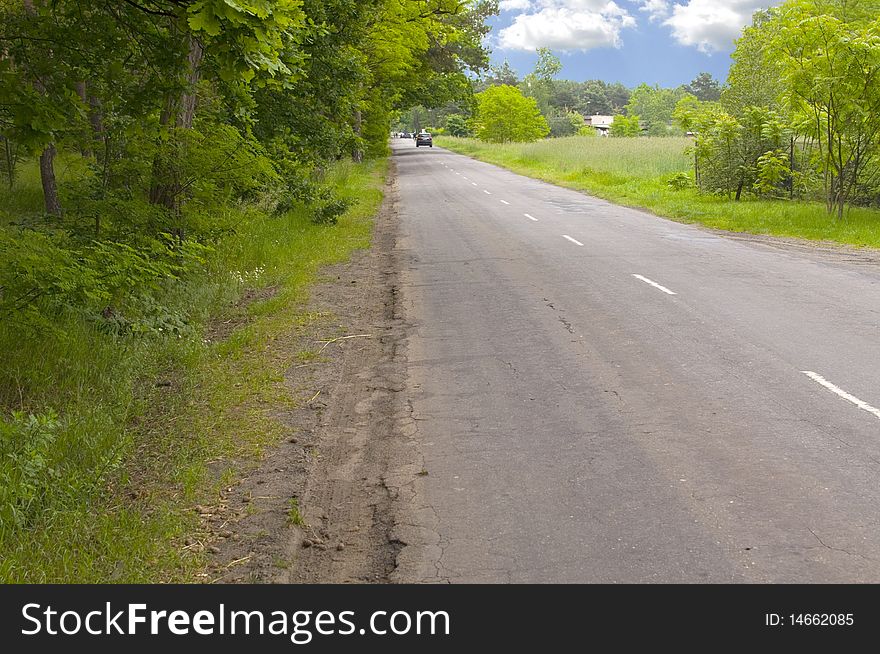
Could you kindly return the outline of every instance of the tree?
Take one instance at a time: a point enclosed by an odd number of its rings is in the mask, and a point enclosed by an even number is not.
[[[673,112],[677,103],[686,93],[682,87],[671,89],[642,84],[632,92],[626,108],[627,115],[638,115],[646,125],[649,136],[667,136],[673,133],[671,126]]]
[[[779,28],[769,48],[779,60],[787,90],[784,97],[794,114],[799,130],[811,137],[818,146],[818,165],[824,177],[827,210],[842,219],[844,210],[867,171],[871,170],[880,150],[880,20],[873,15],[864,18],[845,3],[840,3],[843,19],[823,12],[827,9],[802,0],[791,0],[780,9]]]
[[[625,116],[621,115],[615,115],[610,130],[610,136],[615,137],[635,137],[641,135],[640,117],[636,115]]]
[[[547,116],[550,110],[553,85],[553,78],[562,70],[561,61],[547,48],[537,48],[538,58],[534,70],[523,78],[520,87],[524,95],[535,99],[542,114]]]
[[[561,62],[558,57],[554,55],[550,49],[545,47],[537,48],[538,59],[535,66],[534,73],[539,80],[545,81],[549,81],[555,78],[561,71],[562,67]]]
[[[615,112],[614,106],[609,96],[607,84],[600,80],[590,80],[583,83],[579,91],[579,96],[578,109],[587,115],[612,115],[621,111]]]
[[[789,150],[791,130],[784,116],[766,107],[748,107],[738,116],[730,115],[718,102],[701,102],[692,96],[685,96],[676,107],[673,119],[681,128],[694,134],[694,177],[698,188],[740,200],[744,192],[773,196],[787,190],[791,192],[792,170]]]
[[[777,109],[784,91],[782,70],[778,58],[770,57],[767,45],[771,43],[779,26],[775,18],[777,9],[756,12],[753,17],[752,24],[744,29],[731,56],[733,62],[729,70],[727,80],[721,94],[720,100],[725,110],[735,116],[749,106],[759,106]]]
[[[692,95],[701,101],[712,102],[720,100],[721,88],[719,83],[710,73],[702,72],[688,84],[684,86],[684,92]]]
[[[489,88],[477,95],[477,110],[475,119],[476,133],[481,140],[497,143],[512,142],[530,142],[541,138],[549,134],[549,128],[534,99],[525,97],[517,87],[501,85]]]
[[[519,82],[517,73],[510,65],[506,58],[500,66],[494,66],[489,68],[489,73],[486,79],[490,85],[503,85],[516,86]]]
[[[446,117],[446,130],[449,135],[457,137],[469,137],[473,135],[473,132],[466,117],[459,114],[451,114]]]
[[[560,110],[553,108],[547,118],[548,125],[550,130],[549,135],[552,137],[564,137],[578,134],[581,129],[585,127],[585,121],[582,115],[576,112],[570,111]]]

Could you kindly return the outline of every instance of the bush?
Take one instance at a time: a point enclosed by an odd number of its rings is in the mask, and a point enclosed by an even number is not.
[[[668,187],[673,190],[679,191],[692,187],[692,182],[691,178],[687,173],[679,172],[672,176],[667,182]]]
[[[51,329],[57,317],[65,312],[70,311],[97,319],[112,319],[117,326],[126,324],[131,331],[140,331],[136,326],[139,317],[148,317],[141,327],[149,332],[150,309],[158,305],[149,300],[167,290],[167,286],[201,267],[210,248],[191,240],[180,240],[167,234],[151,239],[143,238],[136,248],[123,243],[107,241],[95,241],[83,246],[61,231],[49,234],[28,230],[0,229],[0,316],[15,315],[20,323]],[[129,311],[132,317],[123,320],[122,313]]]
[[[336,224],[339,217],[345,213],[348,209],[356,203],[354,199],[335,197],[331,189],[326,188],[321,191],[318,201],[313,204],[312,211],[312,223],[322,225],[329,225]]]
[[[470,126],[468,118],[459,114],[450,114],[446,119],[446,133],[452,136],[459,137],[469,137],[473,136],[473,131]]]
[[[0,539],[13,528],[27,526],[33,516],[39,512],[47,497],[59,491],[55,487],[61,475],[53,458],[53,445],[57,439],[60,425],[57,415],[51,412],[35,415],[22,412],[14,412],[7,418],[0,417]]]

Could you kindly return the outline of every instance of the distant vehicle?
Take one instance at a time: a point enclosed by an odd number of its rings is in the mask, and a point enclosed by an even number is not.
[[[432,135],[426,132],[421,132],[416,137],[416,147],[425,145],[433,148]]]

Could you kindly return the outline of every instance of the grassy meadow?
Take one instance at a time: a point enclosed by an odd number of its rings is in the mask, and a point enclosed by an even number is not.
[[[381,202],[386,166],[385,160],[358,165],[343,163],[330,170],[326,180],[338,196],[358,201],[332,225],[315,225],[304,206],[277,215],[247,205],[225,207],[227,222],[238,228],[216,244],[199,274],[174,287],[163,300],[169,311],[188,316],[186,328],[176,334],[117,335],[101,329],[96,322],[74,312],[56,316],[55,324],[39,327],[18,324],[12,314],[0,322],[0,451],[5,452],[0,465],[0,583],[197,581],[201,565],[196,504],[216,502],[218,489],[234,482],[239,459],[258,456],[264,447],[279,440],[278,406],[297,401],[283,382],[283,374],[296,359],[296,330],[322,317],[306,311],[308,289],[320,266],[346,260],[354,250],[369,247],[374,216]],[[27,162],[13,191],[0,188],[0,218],[39,216],[42,201],[36,164]],[[60,183],[80,173],[73,156],[58,165]]]
[[[721,230],[836,242],[855,246],[880,248],[880,209],[850,208],[842,221],[828,214],[823,203],[799,201],[742,199],[739,203],[720,196],[699,193],[695,188],[673,189],[667,183],[675,174],[692,171],[692,159],[685,151],[692,141],[687,138],[606,138],[577,136],[526,143],[491,144],[472,139],[439,136],[434,140],[438,146],[513,170],[518,173],[591,194],[625,206],[646,209],[656,214],[684,223],[696,223]]]

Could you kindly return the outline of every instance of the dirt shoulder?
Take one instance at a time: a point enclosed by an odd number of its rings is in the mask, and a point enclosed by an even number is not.
[[[415,425],[404,392],[407,324],[401,307],[395,246],[397,238],[397,190],[393,170],[385,189],[385,199],[375,224],[372,249],[356,253],[348,263],[324,269],[312,291],[309,310],[324,317],[305,328],[296,347],[312,356],[296,358],[284,377],[297,401],[295,408],[279,408],[278,416],[286,428],[284,443],[267,451],[259,466],[226,491],[221,510],[205,519],[213,523],[208,577],[211,582],[327,583],[386,582],[394,575],[403,541],[406,508],[423,469],[414,440]]]

